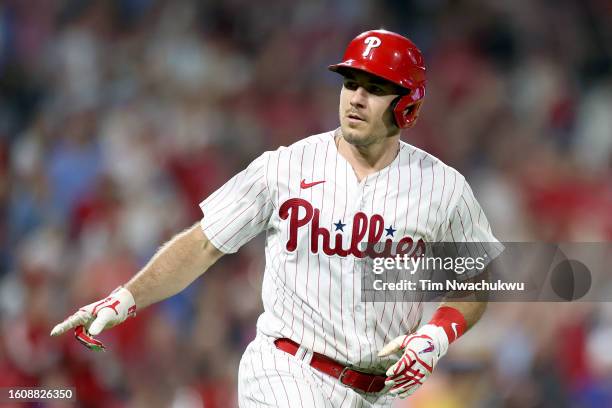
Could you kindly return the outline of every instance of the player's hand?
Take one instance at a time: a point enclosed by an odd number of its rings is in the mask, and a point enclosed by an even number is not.
[[[123,322],[129,317],[134,316],[136,311],[136,307],[134,299],[131,293],[123,287],[119,287],[108,296],[106,298],[83,307],[53,328],[50,334],[52,336],[57,336],[62,334],[75,327],[75,338],[91,350],[99,351],[105,349],[104,345],[98,340],[93,337],[97,335],[105,329],[113,327]]]
[[[397,337],[386,345],[379,353],[378,357],[385,357],[401,351],[403,353],[400,359],[386,371],[387,379],[385,383],[390,394],[404,398],[413,394],[431,374],[438,361],[446,352],[448,348],[448,337],[442,328],[429,324],[422,327],[414,334]]]

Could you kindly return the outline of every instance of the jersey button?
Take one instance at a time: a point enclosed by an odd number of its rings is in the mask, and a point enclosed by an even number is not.
[[[363,310],[363,306],[361,304],[357,304],[355,307],[355,311],[360,312]]]

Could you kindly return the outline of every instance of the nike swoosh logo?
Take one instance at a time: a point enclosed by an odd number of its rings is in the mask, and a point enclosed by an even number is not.
[[[310,183],[306,183],[305,179],[302,179],[300,185],[301,189],[306,189],[317,185],[325,182],[325,180],[312,182]]]
[[[458,335],[457,328],[458,324],[453,322],[452,324],[451,322],[451,327],[455,335],[455,339],[459,338],[458,337]]]

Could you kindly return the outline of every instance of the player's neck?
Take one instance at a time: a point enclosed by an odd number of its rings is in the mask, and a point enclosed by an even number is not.
[[[366,146],[355,146],[347,142],[339,133],[336,136],[336,144],[338,151],[347,161],[352,167],[359,181],[363,180],[365,177],[382,169],[389,165],[396,157],[399,151],[399,134],[396,136],[389,137],[379,143]]]

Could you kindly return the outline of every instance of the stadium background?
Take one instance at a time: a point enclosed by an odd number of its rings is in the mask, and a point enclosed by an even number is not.
[[[262,239],[255,240],[233,256],[227,257],[181,295],[148,309],[102,336],[110,351],[91,354],[69,335],[54,339],[47,336],[51,327],[76,307],[98,299],[135,273],[164,241],[199,218],[198,202],[265,150],[335,127],[340,80],[325,67],[339,59],[349,39],[365,29],[383,27],[408,35],[424,50],[428,69],[427,95],[418,125],[402,138],[436,155],[468,176],[500,240],[610,241],[612,237],[612,30],[612,4],[604,0],[429,1],[425,0],[205,1],[122,0],[78,1],[10,0],[0,3],[0,283],[0,386],[76,386],[80,407],[234,407],[237,369],[241,352],[255,334],[255,320],[261,308]],[[493,304],[473,332],[457,343],[419,394],[396,407],[597,407],[612,406],[612,308],[610,304],[529,304]]]

